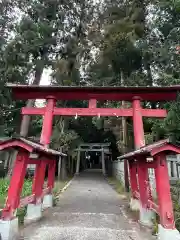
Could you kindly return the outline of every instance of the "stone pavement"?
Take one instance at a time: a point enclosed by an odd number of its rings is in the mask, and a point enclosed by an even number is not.
[[[127,217],[124,207],[126,203],[107,182],[99,172],[92,172],[91,171],[82,173],[74,179],[68,189],[60,195],[58,205],[44,213],[44,216],[41,221],[32,224],[26,227],[23,231],[20,239],[33,240],[107,240],[150,240],[151,238],[150,234],[140,229],[138,223],[134,222]]]

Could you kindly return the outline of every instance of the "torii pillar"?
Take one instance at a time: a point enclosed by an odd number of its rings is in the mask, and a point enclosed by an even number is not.
[[[48,176],[47,187],[49,187],[49,191],[44,197],[42,203],[41,198],[40,198],[35,201],[35,203],[32,203],[28,204],[26,218],[27,221],[31,220],[35,220],[41,218],[42,214],[42,209],[44,208],[48,208],[53,206],[53,201],[52,190],[54,185],[55,173],[56,161],[54,160],[53,159],[51,164],[48,164],[44,161],[42,161],[42,166],[36,166],[35,176],[33,182],[33,192],[37,188],[39,184],[40,178],[44,179],[43,176],[45,176],[46,166],[48,166]],[[52,96],[48,96],[47,99],[46,109],[45,111],[42,129],[40,143],[46,147],[48,148],[50,143],[52,133],[53,117],[53,113],[56,101],[54,97]]]
[[[129,164],[130,176],[131,188],[132,196],[130,204],[131,209],[140,211],[140,222],[145,225],[152,225],[152,221],[153,213],[149,208],[148,210],[148,198],[150,197],[151,193],[148,172],[148,168],[146,164],[146,159],[142,159],[142,161],[137,162],[135,158],[134,161],[130,161]],[[134,141],[135,149],[139,149],[145,145],[144,132],[142,113],[141,103],[141,99],[139,97],[135,97],[134,96],[132,105],[133,107],[133,121],[134,137]],[[140,194],[140,200],[138,200],[135,196],[134,192],[139,192]]]
[[[80,149],[78,149],[77,156],[76,169],[76,175],[79,175],[80,167],[80,163],[81,153]]]
[[[106,172],[105,159],[104,149],[103,148],[101,154],[102,168],[102,172],[104,176],[106,176]]]

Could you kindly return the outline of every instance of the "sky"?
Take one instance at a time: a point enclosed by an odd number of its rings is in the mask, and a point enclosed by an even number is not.
[[[50,85],[50,81],[51,75],[50,77],[51,71],[50,69],[45,69],[43,72],[40,83],[40,85]],[[45,100],[43,99],[38,99],[37,101],[36,99],[35,105],[38,107],[44,107],[45,103]]]
[[[49,69],[45,69],[43,72],[40,83],[40,85],[50,85],[50,78],[51,70]]]

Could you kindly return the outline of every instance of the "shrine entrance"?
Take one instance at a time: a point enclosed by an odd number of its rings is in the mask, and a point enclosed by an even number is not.
[[[106,175],[107,171],[107,161],[111,159],[110,144],[111,143],[83,143],[85,144],[80,144],[78,148],[74,150],[77,152],[76,175],[77,173],[78,175],[81,168],[83,170],[88,169],[102,169],[103,176],[104,175]],[[81,156],[81,155],[83,155],[82,159]]]
[[[40,141],[38,144],[23,138],[15,138],[0,143],[0,150],[11,148],[15,148],[18,152],[14,165],[12,177],[8,191],[8,195],[6,203],[1,215],[0,228],[0,233],[3,240],[16,239],[8,237],[17,231],[17,220],[15,216],[16,209],[20,206],[24,206],[28,205],[27,217],[32,220],[40,218],[42,214],[42,207],[52,207],[52,190],[54,185],[55,169],[57,157],[65,157],[65,154],[49,148],[52,133],[53,121],[53,116],[98,116],[131,117],[133,121],[134,139],[134,145],[135,151],[131,152],[120,157],[120,160],[124,160],[128,163],[129,175],[124,177],[130,181],[131,191],[131,196],[130,207],[139,211],[139,219],[142,224],[151,226],[154,212],[158,214],[160,219],[159,224],[159,240],[179,239],[179,234],[175,227],[174,217],[166,158],[166,154],[180,154],[180,147],[171,143],[168,139],[146,146],[145,145],[143,121],[143,117],[160,118],[165,118],[168,112],[164,109],[141,108],[141,101],[150,102],[171,101],[176,99],[180,86],[156,87],[70,87],[23,85],[18,85],[8,84],[8,88],[12,91],[13,96],[17,99],[21,100],[36,99],[46,99],[46,106],[42,108],[30,107],[26,107],[22,108],[22,115],[39,115],[43,116],[43,123]],[[32,195],[24,199],[20,199],[26,168],[29,163],[37,164],[33,182]],[[88,108],[57,108],[55,103],[59,100],[88,100]],[[125,109],[121,108],[98,108],[96,103],[103,101],[124,101],[132,103],[130,107]],[[149,167],[155,170],[157,200],[152,199],[151,189],[148,172]],[[46,166],[48,166],[48,179],[46,188],[44,188],[44,179]],[[76,173],[79,173],[80,160],[77,160]],[[104,161],[102,159],[102,166],[103,174],[106,174]],[[151,156],[151,162],[148,161]],[[123,171],[127,174],[128,171]]]

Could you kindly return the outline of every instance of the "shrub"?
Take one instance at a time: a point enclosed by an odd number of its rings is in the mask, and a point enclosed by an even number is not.
[[[7,195],[9,183],[9,180],[4,178],[0,178],[0,207],[1,209],[4,205]]]
[[[176,184],[171,187],[171,192],[173,204],[175,219],[176,228],[180,231],[180,181],[177,181]]]
[[[0,181],[0,208],[3,208],[4,206],[5,201],[7,196],[9,184],[9,179],[5,178],[1,178]],[[32,180],[30,179],[26,179],[24,182],[23,189],[21,195],[21,197],[25,197],[29,195],[31,195],[32,191]],[[24,207],[17,210],[17,215],[19,222],[19,224],[23,224],[24,222],[24,215],[25,217],[27,207]]]

